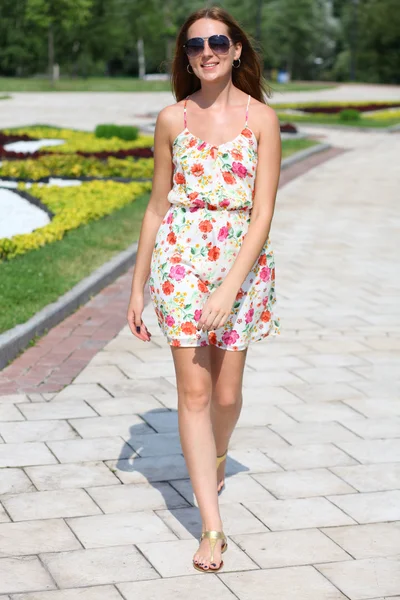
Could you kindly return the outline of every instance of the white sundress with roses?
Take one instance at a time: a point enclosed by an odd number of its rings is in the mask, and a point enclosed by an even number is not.
[[[275,268],[274,255],[269,238],[237,294],[231,313],[224,326],[212,331],[198,331],[196,325],[207,298],[222,282],[235,261],[250,223],[257,163],[257,140],[255,134],[247,125],[250,98],[249,94],[244,128],[234,140],[215,146],[193,135],[187,128],[186,99],[184,105],[184,129],[173,142],[173,161],[174,165],[173,186],[168,195],[170,206],[158,230],[152,255],[149,290],[160,327],[170,345],[185,347],[205,346],[211,344],[227,350],[238,351],[247,348],[250,343],[280,332],[280,319],[275,313]]]

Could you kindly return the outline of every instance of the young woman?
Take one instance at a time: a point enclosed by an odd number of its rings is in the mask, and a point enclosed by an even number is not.
[[[265,103],[260,61],[248,38],[237,22],[223,9],[215,7],[201,9],[189,16],[178,34],[172,70],[172,83],[177,102],[159,111],[155,130],[153,187],[141,230],[128,313],[128,321],[133,334],[145,342],[152,338],[142,319],[145,286],[148,279],[150,294],[160,326],[171,347],[177,381],[179,430],[182,448],[202,520],[200,545],[193,559],[194,568],[207,572],[218,571],[223,565],[221,554],[228,548],[219,510],[218,495],[223,486],[228,443],[241,411],[243,370],[249,343],[280,332],[280,320],[272,311],[276,301],[274,258],[269,236],[280,172],[281,150],[279,122],[275,112]]]

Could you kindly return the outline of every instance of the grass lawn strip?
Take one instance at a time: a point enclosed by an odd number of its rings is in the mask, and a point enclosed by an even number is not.
[[[139,196],[134,202],[98,221],[94,221],[68,233],[62,240],[10,261],[0,262],[0,303],[2,307],[0,314],[0,333],[26,321],[44,307],[66,292],[94,270],[138,239],[142,220],[149,198],[149,193]]]
[[[120,92],[160,92],[171,91],[171,86],[169,80],[141,80],[137,78],[120,78],[116,77],[110,78],[101,78],[91,77],[83,79],[73,78],[62,78],[53,84],[46,78],[28,78],[0,77],[0,92],[39,92],[46,91],[51,92],[64,91],[85,92],[89,91]],[[305,91],[329,89],[336,88],[338,84],[332,84],[317,82],[292,82],[285,84],[274,83],[268,83],[275,92],[290,91]]]
[[[400,118],[382,118],[376,119],[368,117],[360,117],[360,119],[351,121],[343,121],[337,115],[329,116],[324,114],[304,115],[291,114],[277,111],[278,116],[281,122],[290,122],[321,125],[338,125],[346,127],[377,128],[385,128],[400,124]]]

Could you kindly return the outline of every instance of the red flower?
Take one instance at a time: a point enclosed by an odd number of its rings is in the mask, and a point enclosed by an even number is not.
[[[176,237],[174,232],[170,232],[167,236],[167,240],[169,244],[173,245],[176,244]]]
[[[181,346],[181,344],[179,340],[175,339],[176,340],[173,340],[171,345],[177,347]]]
[[[208,293],[209,290],[208,289],[207,285],[201,280],[199,280],[198,283],[198,287],[199,291],[200,291],[204,293]]]
[[[215,261],[219,258],[220,254],[220,250],[217,246],[213,246],[208,252],[208,260],[213,261]]]
[[[212,223],[208,220],[204,220],[199,223],[199,227],[200,231],[206,233],[212,231],[213,227]]]
[[[263,322],[267,322],[270,321],[271,317],[271,315],[269,311],[267,310],[265,311],[263,311],[261,315],[261,319]]]
[[[243,160],[243,156],[242,153],[235,149],[232,149],[231,152],[232,157],[236,160],[238,161],[242,161]]]
[[[164,293],[164,294],[169,295],[174,291],[174,286],[171,282],[167,281],[162,284],[162,289]]]
[[[185,178],[183,174],[178,172],[178,173],[175,174],[174,179],[177,184],[184,184],[186,182]]]
[[[174,264],[179,263],[181,260],[181,255],[177,253],[176,253],[170,258],[170,262],[172,262]]]
[[[208,337],[210,344],[215,345],[216,345],[217,341],[216,335],[215,332],[210,332],[208,336]]]
[[[250,129],[246,128],[242,130],[241,134],[246,137],[249,138],[253,137],[252,136],[252,131],[251,133]]]
[[[234,184],[236,180],[235,179],[231,172],[225,171],[224,170],[223,175],[224,181],[229,184]]]
[[[204,169],[203,165],[199,163],[194,163],[191,169],[191,172],[194,176],[199,177],[204,174]]]
[[[267,261],[266,256],[265,254],[261,254],[259,257],[258,262],[258,264],[263,266],[266,265]]]
[[[194,324],[190,322],[186,322],[182,324],[181,328],[182,332],[188,335],[191,335],[196,333],[196,328]]]

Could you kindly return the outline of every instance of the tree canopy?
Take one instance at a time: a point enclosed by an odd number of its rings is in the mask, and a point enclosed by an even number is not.
[[[292,79],[347,80],[353,78],[360,81],[396,83],[400,82],[400,5],[398,0],[225,0],[221,2],[190,0],[56,0],[0,0],[0,75],[13,75],[26,76],[52,72],[54,63],[60,64],[62,74],[81,76],[96,75],[115,75],[138,76],[140,63],[142,73],[166,72],[173,53],[176,35],[187,16],[193,11],[204,6],[219,5],[230,11],[251,37],[261,55],[265,70],[278,69],[288,71]]]

